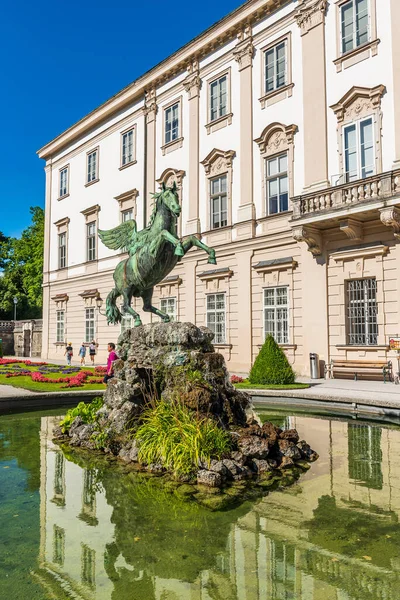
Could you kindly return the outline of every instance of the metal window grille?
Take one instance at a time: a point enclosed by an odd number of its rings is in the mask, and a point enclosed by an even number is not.
[[[376,345],[378,342],[378,326],[377,319],[378,309],[376,297],[377,291],[377,284],[375,279],[362,279],[360,280],[352,280],[347,282],[348,310],[348,343],[351,345]]]
[[[64,310],[60,310],[58,311],[57,312],[57,321],[56,319],[57,326],[56,341],[59,342],[64,342],[64,337],[65,339],[64,332],[65,312]]]
[[[354,480],[358,483],[372,489],[382,489],[383,484],[382,463],[381,436],[381,429],[377,427],[373,427],[366,425],[358,425],[348,424],[348,460],[349,478]]]
[[[161,301],[160,307],[163,312],[168,314],[170,317],[171,321],[176,321],[176,298],[172,297],[170,298],[162,298]]]
[[[97,169],[98,164],[97,157],[98,151],[97,153],[97,150],[87,155],[87,183],[94,181],[98,178]]]
[[[268,93],[286,85],[287,83],[287,62],[286,41],[285,41],[264,52],[265,60],[265,92]]]
[[[128,164],[134,160],[134,131],[133,129],[123,134],[122,135],[122,165]]]
[[[277,343],[281,344],[285,344],[289,343],[289,321],[288,288],[285,287],[264,288],[264,331],[265,337],[272,335]]]
[[[214,229],[226,226],[228,223],[227,198],[227,175],[224,175],[210,180],[210,228]]]
[[[288,162],[287,153],[286,153],[279,156],[266,160],[266,179],[267,201],[267,212],[269,215],[287,211],[289,207],[288,202],[289,198],[288,189]]]
[[[87,226],[87,260],[90,261],[96,260],[96,223],[89,223]]]
[[[210,85],[210,121],[215,120],[227,114],[227,77],[225,74],[224,76],[214,81]]]
[[[167,108],[165,111],[165,144],[166,144],[179,138],[179,103],[177,103],[172,106]]]
[[[225,298],[225,294],[211,294],[207,296],[207,326],[214,334],[214,343],[221,344],[226,342],[226,317]]]
[[[92,342],[95,337],[95,308],[85,308],[85,342]]]
[[[60,198],[64,196],[68,193],[68,168],[65,168],[60,171],[60,185],[59,196]]]
[[[58,265],[60,269],[66,267],[66,233],[62,233],[58,235]]]
[[[341,7],[341,24],[342,52],[343,54],[352,50],[368,42],[370,38],[369,10],[368,6],[369,0],[350,0]]]

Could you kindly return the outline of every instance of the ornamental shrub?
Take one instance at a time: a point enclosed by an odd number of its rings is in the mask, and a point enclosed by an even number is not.
[[[63,420],[59,424],[63,432],[63,433],[67,433],[69,430],[76,417],[80,416],[83,423],[93,423],[96,419],[96,414],[99,409],[103,406],[103,397],[95,397],[90,404],[86,404],[83,402],[81,402],[74,408],[68,410]]]
[[[274,385],[294,384],[295,380],[295,373],[290,365],[284,352],[278,345],[272,335],[268,335],[254,363],[249,376],[249,382],[253,384]]]

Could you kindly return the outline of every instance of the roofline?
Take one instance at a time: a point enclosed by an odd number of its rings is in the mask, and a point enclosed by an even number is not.
[[[237,33],[246,25],[259,20],[266,15],[269,8],[274,10],[294,0],[247,0],[246,2],[211,26],[175,52],[152,68],[55,138],[39,149],[37,153],[40,158],[49,159],[67,145],[86,133],[114,113],[122,109],[136,98],[142,96],[151,83],[153,88],[161,81],[165,81],[180,72],[184,71],[193,60],[209,53],[214,49],[216,45],[221,45]]]

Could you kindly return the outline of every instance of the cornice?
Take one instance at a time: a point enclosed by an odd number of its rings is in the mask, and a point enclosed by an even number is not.
[[[154,88],[187,69],[188,64],[211,53],[228,41],[234,39],[237,34],[247,26],[257,23],[269,13],[275,11],[280,7],[289,4],[292,0],[249,0],[241,6],[213,25],[204,32],[126,87],[50,142],[38,150],[39,157],[47,160],[62,150],[66,146],[92,129],[108,118],[144,95],[149,88]]]

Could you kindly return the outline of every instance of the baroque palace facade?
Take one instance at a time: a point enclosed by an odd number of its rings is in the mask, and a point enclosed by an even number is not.
[[[247,373],[267,333],[273,334],[300,375],[308,372],[309,352],[317,352],[323,362],[333,359],[395,359],[388,348],[388,337],[400,333],[400,42],[397,29],[400,18],[399,0],[249,0],[42,148],[38,155],[46,161],[46,208],[44,286],[43,359],[62,358],[66,340],[72,342],[76,352],[82,341],[98,340],[100,361],[106,358],[106,343],[117,339],[121,327],[107,325],[103,312],[116,264],[127,255],[108,250],[97,237],[97,229],[109,229],[133,217],[141,228],[147,224],[152,210],[152,194],[163,183],[177,182],[182,209],[179,227],[182,235],[196,234],[216,250],[218,266],[208,265],[205,253],[193,248],[170,276],[155,288],[154,304],[179,319],[214,329],[216,346],[223,353],[232,372]],[[152,316],[142,312],[140,299],[132,305],[148,323]],[[124,318],[122,328],[131,326],[130,318]]]

